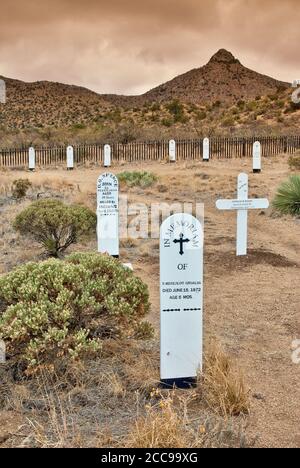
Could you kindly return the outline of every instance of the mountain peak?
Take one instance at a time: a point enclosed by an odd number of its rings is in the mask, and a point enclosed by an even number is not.
[[[239,63],[239,61],[235,58],[233,54],[225,49],[220,49],[217,53],[212,56],[209,62],[210,63]]]

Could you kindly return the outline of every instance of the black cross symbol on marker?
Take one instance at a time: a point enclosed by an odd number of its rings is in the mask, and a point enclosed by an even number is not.
[[[183,248],[183,244],[186,243],[190,242],[190,240],[188,239],[184,239],[184,235],[182,234],[179,235],[180,239],[176,239],[173,241],[175,244],[180,243],[180,249],[179,254],[182,255],[184,254]]]

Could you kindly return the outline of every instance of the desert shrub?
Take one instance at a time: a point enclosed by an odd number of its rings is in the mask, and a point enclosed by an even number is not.
[[[161,124],[166,127],[168,127],[168,128],[172,126],[174,122],[173,121],[173,120],[168,118],[164,118],[161,120]]]
[[[32,186],[31,182],[27,179],[18,179],[14,181],[13,180],[12,189],[12,195],[15,199],[19,200],[25,197],[29,188]]]
[[[213,105],[214,108],[218,108],[221,107],[221,103],[222,104],[220,100],[218,100],[214,102]]]
[[[300,216],[300,175],[293,175],[279,187],[273,201],[273,206],[276,210],[282,214],[289,214],[293,216]]]
[[[235,125],[235,121],[233,117],[228,117],[224,119],[223,118],[222,125],[225,127],[230,127]]]
[[[152,186],[158,180],[157,176],[152,173],[144,171],[140,172],[141,171],[126,172],[119,173],[118,178],[120,182],[126,183],[127,186],[132,187],[140,187],[144,188]]]
[[[246,103],[245,102],[244,100],[239,100],[237,103],[237,105],[239,109],[243,109],[244,108]]]
[[[174,122],[186,122],[187,118],[186,118],[183,105],[179,100],[175,99],[166,106],[166,107],[169,112],[173,117],[174,118]]]
[[[152,338],[153,338],[155,332],[154,329],[153,325],[149,322],[148,321],[144,321],[139,323],[138,323],[135,329],[134,337],[138,340],[148,340]]]
[[[150,108],[152,112],[157,112],[161,110],[161,104],[158,102],[154,102],[151,106],[151,108]]]
[[[55,364],[57,359],[64,358],[77,359],[100,351],[105,339],[117,336],[134,334],[138,324],[149,310],[149,298],[147,286],[139,279],[134,276],[132,271],[123,267],[118,261],[108,256],[90,253],[72,255],[63,261],[52,259],[38,263],[29,263],[19,267],[7,275],[0,277],[0,338],[6,342],[8,354],[14,356],[20,362],[24,362],[26,368],[33,369],[42,364]]]
[[[206,119],[207,115],[208,114],[204,111],[196,111],[195,114],[197,120],[201,121]]]
[[[14,221],[14,229],[22,234],[31,236],[33,239],[41,244],[49,255],[56,257],[67,249],[72,244],[76,243],[82,237],[88,234],[96,229],[96,215],[89,209],[81,206],[73,205],[66,205],[59,200],[40,200],[33,203],[19,214]]]
[[[295,154],[289,157],[288,163],[291,170],[300,170],[300,151],[297,151]]]

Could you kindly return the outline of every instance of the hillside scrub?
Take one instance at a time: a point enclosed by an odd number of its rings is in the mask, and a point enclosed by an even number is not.
[[[81,206],[73,205],[66,205],[62,202],[57,200],[40,200],[33,203],[19,214],[16,218],[13,224],[14,229],[23,235],[29,236],[42,245],[47,253],[51,256],[57,257],[67,249],[72,244],[77,243],[79,239],[95,231],[96,227],[96,215],[89,209]]]
[[[0,277],[0,338],[6,342],[8,357],[14,359],[27,370],[34,370],[43,364],[55,368],[60,358],[79,359],[88,355],[99,354],[104,344],[106,338],[134,335],[136,329],[150,309],[147,286],[128,269],[124,268],[117,260],[100,254],[87,253],[83,254],[73,254],[64,261],[53,259],[38,263],[29,263],[19,267],[10,273]]]

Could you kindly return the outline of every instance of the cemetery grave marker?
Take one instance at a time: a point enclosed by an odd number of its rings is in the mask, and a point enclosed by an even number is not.
[[[175,140],[170,140],[169,143],[169,161],[173,163],[174,162],[176,162],[176,144]]]
[[[0,104],[6,104],[6,84],[4,80],[2,79],[0,79]]]
[[[29,169],[30,171],[34,171],[35,169],[35,149],[32,147],[30,147],[29,150]]]
[[[203,143],[203,161],[208,162],[209,162],[210,156],[210,142],[209,138],[204,138]]]
[[[160,277],[161,349],[161,381],[163,386],[171,389],[174,385],[180,388],[187,388],[196,383],[198,371],[202,369],[202,330],[203,298],[203,223],[189,214],[175,214],[164,221],[161,226],[160,237]]]
[[[72,146],[68,146],[67,149],[67,170],[73,170],[74,168],[74,148]]]
[[[258,141],[256,141],[253,145],[253,173],[260,173],[261,171],[261,143]]]
[[[114,174],[108,173],[104,173],[98,178],[97,185],[97,228],[98,252],[105,253],[117,258],[119,257],[119,184],[118,179]]]
[[[248,210],[257,209],[266,209],[269,207],[269,203],[268,199],[248,199],[248,175],[244,173],[241,173],[238,178],[238,198],[231,200],[219,200],[215,203],[218,210],[237,210],[237,229],[236,252],[237,257],[247,255],[248,220]]]
[[[6,346],[4,341],[2,340],[0,340],[0,364],[5,364],[6,362]]]
[[[111,146],[109,145],[105,145],[104,148],[104,167],[110,167],[111,165]]]

